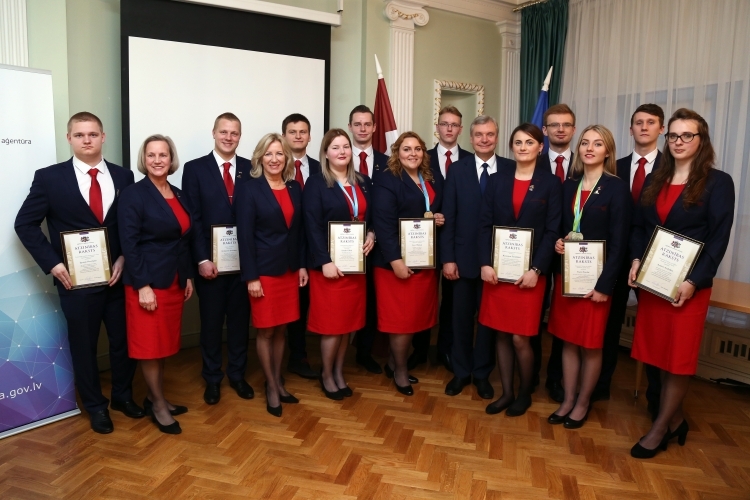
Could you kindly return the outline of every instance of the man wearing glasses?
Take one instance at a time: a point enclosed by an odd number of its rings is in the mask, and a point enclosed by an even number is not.
[[[462,114],[455,106],[445,106],[439,112],[438,121],[436,128],[439,140],[435,147],[427,151],[430,157],[430,164],[433,176],[445,180],[451,165],[459,160],[472,154],[458,146],[458,139],[462,131]],[[441,280],[441,299],[438,336],[437,343],[437,361],[453,372],[451,354],[453,334],[452,323],[452,282],[443,276]],[[430,338],[430,331],[417,333],[413,338],[412,344],[414,349],[407,362],[408,369],[412,370],[417,366],[427,361]]]

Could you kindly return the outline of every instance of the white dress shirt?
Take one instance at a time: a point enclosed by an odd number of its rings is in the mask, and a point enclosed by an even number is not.
[[[645,156],[647,162],[644,166],[645,171],[645,175],[648,176],[652,172],[654,165],[658,152],[658,148],[652,151]],[[634,151],[633,152],[631,158],[632,159],[630,171],[630,180],[629,178],[631,192],[632,190],[633,182],[636,171],[638,167],[638,163],[641,156]]]
[[[114,183],[103,158],[100,161],[96,166],[92,167],[77,158],[73,156],[74,171],[80,192],[87,204],[90,205],[89,196],[92,180],[88,172],[93,168],[98,169],[97,180],[101,188],[102,198],[103,214],[105,218],[115,199],[115,190]]]
[[[214,149],[213,153],[214,157],[217,162],[220,172],[222,180],[223,178],[224,169],[223,165],[228,160],[224,160]],[[229,173],[233,183],[234,183],[236,170],[236,155],[229,160],[231,166],[229,169]]]
[[[549,160],[552,174],[555,175],[557,166],[556,160],[558,156],[562,155],[564,158],[562,167],[563,165],[564,178],[567,179],[568,178],[568,174],[572,152],[570,148],[569,148],[562,153],[555,152],[550,149],[548,152]]]
[[[457,143],[453,148],[447,149],[441,145],[443,144],[438,143],[437,147],[437,151],[440,170],[444,178],[445,178],[447,174],[445,166],[447,159],[446,152],[449,151],[451,152],[451,162],[454,163],[459,160],[459,149]]]
[[[294,158],[295,161],[299,160],[301,162],[300,169],[303,179],[303,184],[307,184],[306,183],[309,177],[309,164],[308,157],[306,154],[301,158]]]
[[[370,146],[363,151],[368,154],[366,160],[368,171],[369,176],[372,176],[373,171],[374,159],[374,152],[372,146]],[[362,150],[353,145],[352,146],[354,167],[355,171],[360,172],[360,160],[359,155]]]
[[[489,175],[491,175],[497,172],[496,157],[494,153],[489,160],[485,161],[475,154],[475,159],[478,179],[480,179],[483,171],[482,165],[485,163],[488,165],[487,171]]]

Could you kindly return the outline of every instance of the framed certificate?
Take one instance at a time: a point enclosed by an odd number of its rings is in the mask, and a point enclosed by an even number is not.
[[[237,238],[237,230],[236,226],[226,225],[211,225],[211,232],[212,261],[216,265],[219,275],[228,274],[239,273],[240,269],[239,252]]]
[[[531,257],[533,253],[533,241],[534,229],[498,226],[493,226],[492,251],[492,266],[497,276],[498,281],[514,283],[527,271],[531,268]]]
[[[366,258],[363,251],[363,247],[366,235],[366,223],[363,221],[330,221],[328,224],[328,249],[332,262],[337,266],[339,270],[345,274],[364,274],[366,270]]]
[[[436,226],[434,218],[423,218],[419,219],[399,219],[399,235],[402,259],[407,267],[414,269],[434,269],[436,266],[435,258],[436,252]]]
[[[64,265],[67,269],[71,279],[72,289],[76,289],[106,285],[111,277],[112,267],[111,256],[109,248],[107,228],[92,228],[78,231],[61,232],[60,234]]]
[[[583,297],[594,289],[597,281],[602,272],[606,257],[606,242],[602,240],[564,240],[564,253],[562,257],[562,295],[566,297]]]
[[[686,237],[657,225],[654,231],[641,261],[635,283],[638,287],[674,303],[678,288],[693,268],[703,248],[703,243]]]

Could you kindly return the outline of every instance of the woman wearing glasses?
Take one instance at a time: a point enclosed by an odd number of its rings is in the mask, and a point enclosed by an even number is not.
[[[640,201],[636,207],[631,247],[632,264],[629,279],[631,285],[636,278],[642,256],[657,225],[703,243],[703,247],[696,264],[677,290],[677,302],[673,303],[645,291],[640,292],[632,352],[634,358],[659,368],[663,371],[661,398],[658,415],[650,430],[630,451],[635,458],[651,458],[660,450],[665,450],[670,439],[677,437],[680,445],[684,444],[688,431],[682,408],[690,376],[695,374],[702,335],[711,293],[712,281],[728,245],[733,219],[735,196],[733,180],[729,175],[714,168],[715,156],[706,121],[694,111],[683,108],[675,111],[668,123],[667,144],[664,149],[661,167],[646,178]]]
[[[562,235],[569,240],[605,240],[606,261],[594,288],[582,298],[563,296],[561,275],[557,271],[548,327],[549,332],[564,341],[562,355],[564,399],[560,406],[548,419],[549,424],[561,424],[570,429],[580,428],[586,421],[590,408],[590,399],[601,370],[603,340],[613,292],[618,272],[627,253],[627,235],[630,224],[632,204],[627,183],[616,177],[615,143],[610,131],[602,125],[593,125],[586,128],[579,139],[570,178],[563,183],[562,212]],[[562,255],[566,252],[562,237],[556,241],[555,251]],[[576,395],[580,376],[580,391]]]

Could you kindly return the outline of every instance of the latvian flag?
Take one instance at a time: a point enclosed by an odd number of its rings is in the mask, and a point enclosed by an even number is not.
[[[376,67],[378,75],[378,82],[374,110],[376,129],[373,138],[373,149],[390,156],[391,152],[391,145],[395,142],[399,135],[387,90],[380,66],[376,55]]]

